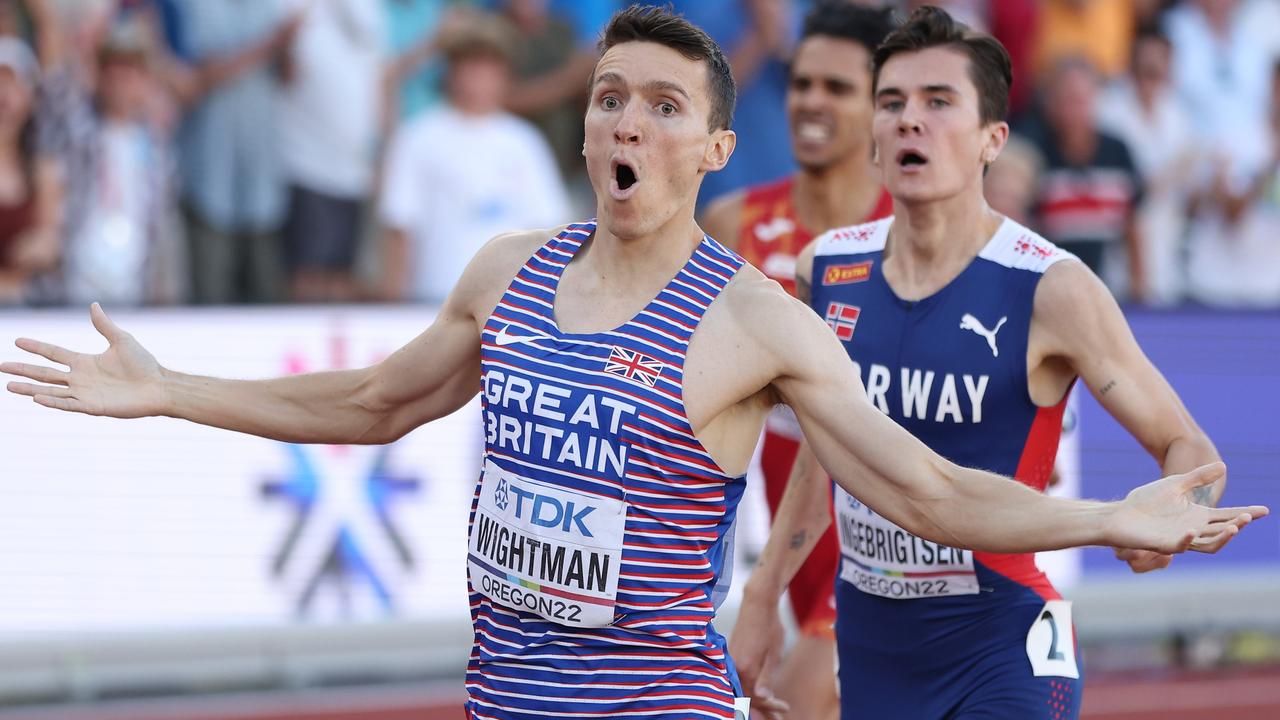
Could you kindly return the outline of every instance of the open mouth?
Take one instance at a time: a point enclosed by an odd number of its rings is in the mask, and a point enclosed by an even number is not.
[[[921,166],[927,164],[928,160],[922,155],[914,151],[904,151],[898,155],[898,163],[900,167],[905,168]]]
[[[610,192],[615,200],[625,200],[633,194],[638,181],[638,176],[634,168],[625,162],[618,160],[613,160],[613,175]]]
[[[615,170],[615,180],[619,188],[624,191],[632,187],[637,181],[636,175],[633,169],[629,166],[625,164],[619,163]]]

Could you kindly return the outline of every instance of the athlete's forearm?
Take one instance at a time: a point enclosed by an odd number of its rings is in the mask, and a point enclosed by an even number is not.
[[[1114,504],[1049,497],[1009,478],[940,461],[941,480],[930,484],[940,491],[913,500],[918,528],[904,523],[905,528],[928,539],[954,546],[995,553],[1024,553],[1091,545],[1115,545],[1115,534],[1111,525],[1117,508]]]
[[[785,491],[774,518],[765,548],[744,589],[745,593],[758,596],[766,602],[775,603],[789,584],[831,522],[829,500],[830,492],[826,474],[806,444],[801,445],[791,471]]]
[[[386,442],[390,440],[385,421],[388,409],[374,406],[370,384],[377,379],[371,368],[307,374],[264,380],[231,380],[164,371],[164,415],[185,419],[197,423],[287,442],[349,444]]]

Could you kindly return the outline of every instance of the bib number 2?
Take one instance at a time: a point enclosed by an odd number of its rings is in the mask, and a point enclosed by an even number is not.
[[[1035,676],[1056,676],[1079,679],[1079,669],[1076,661],[1071,602],[1062,600],[1048,601],[1037,615],[1027,635],[1026,650]]]

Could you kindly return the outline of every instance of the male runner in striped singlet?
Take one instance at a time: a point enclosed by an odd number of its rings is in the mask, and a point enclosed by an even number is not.
[[[826,0],[807,16],[789,68],[787,107],[792,149],[801,170],[783,179],[726,195],[709,205],[700,225],[794,296],[796,259],[802,249],[820,232],[888,216],[892,211],[892,199],[881,185],[880,174],[871,161],[871,56],[875,48],[893,28],[892,11]],[[834,672],[834,582],[840,553],[833,524],[823,534],[787,589],[800,636],[779,666],[774,689],[795,718],[830,718],[839,715]],[[766,501],[772,513],[781,501],[801,437],[795,414],[781,405],[768,418],[760,451]],[[729,645],[732,653],[740,643],[777,642],[782,638],[764,638],[752,632],[735,634]],[[829,497],[811,511],[830,513]]]
[[[168,371],[94,305],[91,320],[111,344],[102,355],[85,355],[24,338],[18,345],[70,370],[7,362],[0,369],[41,383],[12,382],[8,389],[60,410],[126,417],[168,415],[284,441],[339,444],[388,442],[481,396],[487,444],[468,539],[474,645],[467,672],[468,713],[472,718],[528,720],[556,717],[686,720],[735,717],[736,673],[711,620],[722,594],[732,524],[746,469],[767,413],[779,401],[793,406],[820,459],[848,489],[901,525],[935,540],[1002,553],[1096,543],[1165,551],[1216,550],[1266,507],[1213,509],[1188,504],[1183,492],[1221,476],[1221,464],[1150,483],[1117,504],[1047,498],[1009,479],[946,462],[874,409],[830,330],[804,306],[700,231],[693,215],[702,175],[723,167],[732,151],[733,80],[723,53],[701,30],[659,8],[630,8],[617,13],[601,39],[602,56],[591,78],[584,153],[597,198],[598,221],[499,236],[479,252],[427,331],[385,360],[369,368],[251,381],[196,377]]]
[[[997,41],[956,24],[941,9],[919,11],[877,50],[874,136],[887,187],[894,195],[896,218],[830,231],[801,253],[797,282],[815,310],[829,321],[861,376],[873,404],[948,460],[1012,475],[1041,492],[1053,468],[1067,394],[1077,376],[1170,474],[1218,460],[1217,451],[1137,345],[1111,295],[1085,265],[1028,229],[989,210],[983,198],[983,169],[998,154],[1008,134],[1004,116],[1010,80],[1009,58]],[[920,539],[837,488],[835,504],[843,559],[837,583],[839,674],[843,718],[890,717],[911,720],[994,718],[1065,720],[1079,716],[1081,683],[1070,610],[1028,554],[972,553]],[[740,620],[760,630],[776,624],[778,589],[805,550],[779,542],[795,532],[819,532],[826,517],[812,513],[805,498],[826,498],[829,486],[807,450],[802,450],[764,562],[750,580]],[[1140,572],[1168,565],[1170,556],[1127,549],[1118,553]],[[734,650],[745,684],[763,664],[763,650],[750,654]],[[1226,478],[1195,490],[1195,502],[1214,504]]]

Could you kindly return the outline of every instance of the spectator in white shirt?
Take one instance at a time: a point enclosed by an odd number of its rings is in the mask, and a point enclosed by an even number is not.
[[[502,110],[511,84],[510,50],[513,41],[508,25],[494,16],[478,15],[459,23],[458,29],[447,38],[443,50],[447,60],[446,103],[405,124],[394,139],[387,155],[380,215],[385,231],[384,279],[379,293],[387,300],[441,301],[456,282],[471,257],[489,239],[514,227],[548,227],[570,221],[566,192],[549,145],[531,124]]]

